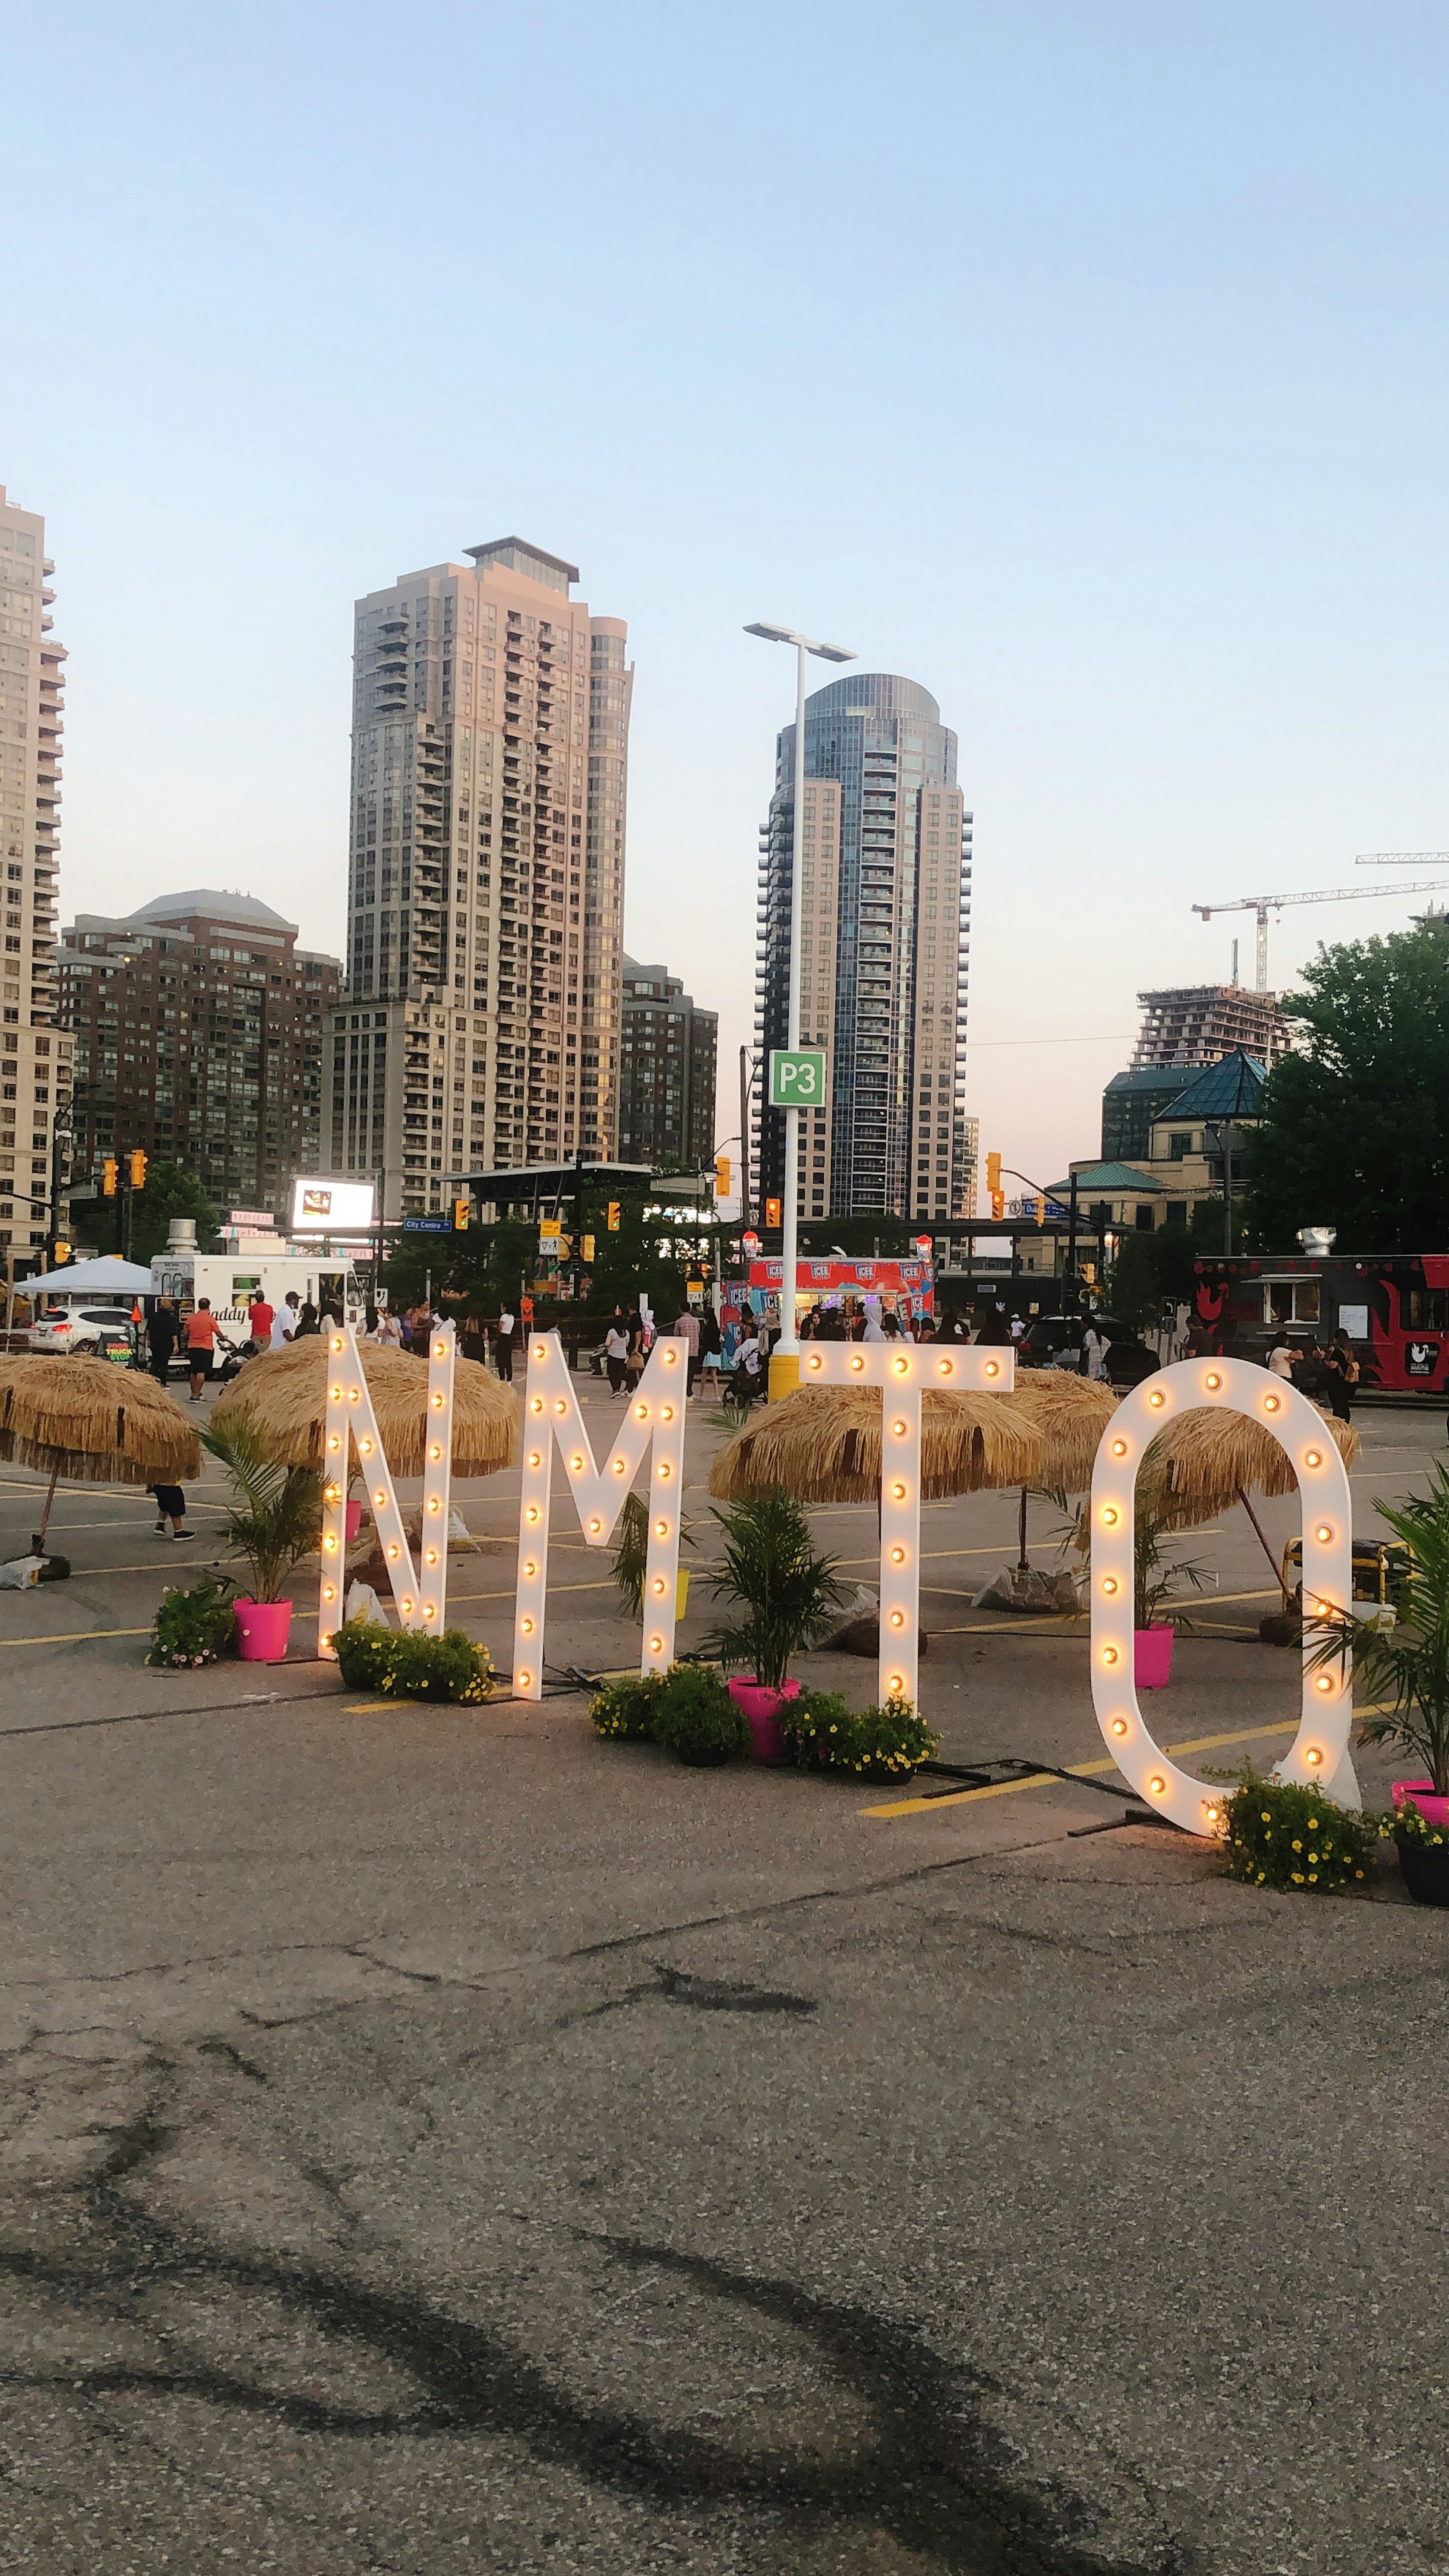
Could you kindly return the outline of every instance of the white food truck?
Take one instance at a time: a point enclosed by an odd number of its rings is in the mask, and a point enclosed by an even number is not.
[[[152,1294],[170,1296],[184,1315],[206,1298],[226,1340],[240,1344],[249,1337],[248,1308],[258,1293],[277,1311],[291,1291],[296,1291],[300,1302],[340,1301],[347,1321],[361,1327],[366,1313],[352,1263],[346,1254],[326,1254],[320,1247],[301,1250],[265,1237],[244,1239],[226,1252],[202,1254],[196,1250],[194,1225],[185,1220],[172,1220],[172,1240],[151,1262]]]

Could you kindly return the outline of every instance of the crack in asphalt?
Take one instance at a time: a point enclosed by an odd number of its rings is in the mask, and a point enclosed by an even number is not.
[[[1148,2560],[1105,2559],[1090,2543],[1090,2509],[1060,2482],[1039,2490],[1023,2482],[1014,2447],[984,2419],[980,2400],[1000,2384],[966,2366],[947,2362],[907,2325],[678,2248],[574,2229],[573,2237],[627,2271],[678,2278],[706,2297],[799,2333],[866,2407],[874,2436],[845,2458],[822,2460],[784,2442],[759,2450],[653,2422],[638,2409],[577,2399],[488,2327],[439,2308],[422,2295],[394,2292],[319,2266],[190,2247],[128,2203],[119,2191],[173,2135],[145,2111],[119,2137],[91,2192],[110,2243],[90,2266],[25,2250],[0,2251],[0,2271],[17,2283],[61,2291],[73,2308],[113,2316],[116,2293],[134,2294],[138,2264],[148,2293],[204,2286],[274,2300],[340,2346],[411,2374],[420,2392],[415,2406],[347,2404],[304,2394],[201,2358],[162,2366],[124,2363],[0,2369],[0,2386],[73,2392],[85,2401],[113,2395],[190,2397],[239,2416],[266,2417],[300,2434],[346,2440],[423,2439],[488,2434],[520,2441],[539,2463],[565,2466],[599,2487],[666,2508],[727,2509],[823,2534],[851,2525],[884,2532],[947,2576],[1106,2576],[1192,2576],[1202,2563],[1169,2540]]]

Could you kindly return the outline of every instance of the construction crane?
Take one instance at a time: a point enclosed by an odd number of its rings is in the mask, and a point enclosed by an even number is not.
[[[1360,854],[1355,862],[1359,866],[1378,866],[1411,864],[1416,866],[1449,864],[1449,851],[1422,851],[1409,853],[1382,853]]]
[[[1407,885],[1359,886],[1343,889],[1316,890],[1235,900],[1208,906],[1195,905],[1191,908],[1206,922],[1218,913],[1248,910],[1256,913],[1256,988],[1260,993],[1268,991],[1268,911],[1279,913],[1286,906],[1405,896],[1444,890],[1449,886],[1449,879],[1439,879]]]

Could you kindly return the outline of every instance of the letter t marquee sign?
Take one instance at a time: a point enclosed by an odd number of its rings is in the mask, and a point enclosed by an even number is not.
[[[801,1352],[801,1385],[875,1386],[882,1391],[882,1461],[880,1515],[880,1694],[916,1701],[918,1692],[920,1521],[922,1469],[922,1396],[927,1387],[942,1393],[1010,1393],[1015,1385],[1015,1352],[1010,1346],[818,1343]]]

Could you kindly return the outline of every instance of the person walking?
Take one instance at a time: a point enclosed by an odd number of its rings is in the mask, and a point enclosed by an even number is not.
[[[163,1482],[152,1485],[146,1489],[154,1498],[158,1515],[153,1534],[159,1538],[168,1538],[176,1543],[189,1543],[194,1535],[184,1526],[186,1506],[184,1491],[180,1486]]]
[[[503,1382],[512,1384],[516,1325],[514,1310],[506,1302],[500,1307],[495,1334],[495,1354],[499,1378]]]
[[[1346,1329],[1340,1328],[1324,1356],[1324,1366],[1329,1375],[1329,1403],[1335,1419],[1348,1423],[1351,1419],[1351,1396],[1359,1381],[1360,1370]]]
[[[637,1386],[643,1374],[647,1359],[648,1336],[642,1312],[636,1309],[626,1319],[627,1344],[626,1377],[631,1392]]]
[[[150,1373],[162,1387],[166,1386],[172,1357],[176,1349],[180,1333],[180,1321],[172,1299],[164,1295],[159,1301],[146,1328]]]
[[[219,1328],[207,1298],[201,1298],[185,1323],[185,1339],[190,1369],[190,1399],[192,1403],[200,1403],[205,1380],[212,1370]]]

